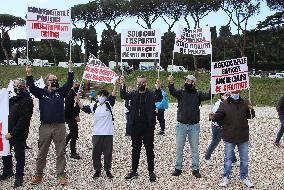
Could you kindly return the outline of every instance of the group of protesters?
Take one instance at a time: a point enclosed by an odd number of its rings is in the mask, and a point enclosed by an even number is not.
[[[31,119],[33,112],[33,101],[29,94],[29,92],[39,99],[40,120],[38,144],[38,155],[36,161],[35,174],[30,183],[36,185],[42,182],[48,152],[52,140],[54,142],[56,153],[56,173],[59,185],[67,185],[67,178],[65,169],[66,163],[66,148],[70,140],[70,157],[74,159],[81,159],[76,150],[76,141],[78,137],[78,124],[80,120],[79,114],[81,109],[84,113],[92,114],[92,142],[93,146],[92,155],[94,171],[93,179],[100,178],[102,168],[101,155],[104,154],[104,170],[108,178],[113,178],[112,170],[112,161],[114,126],[114,114],[112,108],[116,102],[117,84],[115,84],[111,95],[107,90],[103,89],[98,92],[96,100],[88,105],[83,105],[79,98],[80,82],[75,80],[72,68],[72,63],[68,63],[68,81],[60,88],[57,76],[50,73],[45,79],[45,88],[35,87],[31,65],[26,65],[26,80],[18,79],[14,81],[15,96],[10,99],[9,132],[6,136],[14,150],[17,164],[16,169],[14,187],[23,186],[23,181],[25,161],[25,147]],[[156,80],[154,92],[147,87],[147,77],[143,76],[137,77],[137,89],[128,92],[125,83],[125,79],[122,75],[119,80],[120,86],[120,97],[126,101],[126,136],[131,136],[132,148],[132,156],[131,171],[125,176],[126,180],[137,178],[142,142],[146,150],[149,178],[151,182],[156,182],[154,143],[154,132],[157,119],[160,125],[159,135],[165,135],[165,111],[168,107],[168,101],[166,92],[160,80]],[[255,115],[254,109],[249,101],[243,99],[240,95],[240,91],[222,93],[209,115],[212,131],[212,139],[204,157],[206,164],[212,165],[211,155],[221,140],[225,142],[224,159],[224,168],[223,179],[219,185],[225,187],[229,185],[232,165],[237,164],[239,159],[241,181],[248,187],[254,187],[248,176],[249,158],[249,132],[248,119],[252,119]],[[168,78],[168,88],[171,96],[178,100],[176,132],[176,161],[172,176],[181,176],[183,167],[183,152],[185,144],[188,138],[191,151],[192,175],[197,178],[201,178],[199,155],[200,117],[200,106],[202,101],[210,100],[212,96],[210,90],[203,92],[196,89],[197,80],[192,74],[184,77],[184,86],[180,89],[175,89],[174,78],[171,74]],[[0,177],[0,181],[8,179],[14,175],[12,165],[12,156],[3,156],[3,172]],[[280,117],[281,127],[275,142],[275,146],[281,146],[279,142],[284,132],[284,97],[281,97],[277,109]],[[237,145],[240,158],[236,157],[234,150]],[[70,132],[67,136],[65,123],[67,123]]]

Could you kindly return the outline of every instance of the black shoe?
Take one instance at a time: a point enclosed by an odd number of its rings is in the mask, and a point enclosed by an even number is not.
[[[156,176],[154,172],[149,172],[149,178],[150,182],[155,182],[156,180]]]
[[[111,172],[112,171],[108,170],[106,172],[106,176],[110,179],[112,179],[114,177]]]
[[[70,158],[77,159],[78,159],[78,160],[82,158],[76,153],[71,153]]]
[[[172,172],[172,176],[177,176],[181,175],[182,171],[183,170],[176,169]]]
[[[14,188],[18,188],[17,187],[23,186],[23,179],[15,179],[14,186]]]
[[[164,131],[160,131],[157,135],[164,135],[165,134]]]
[[[95,174],[93,176],[94,179],[99,178],[101,175],[101,171],[100,170],[96,170]]]
[[[14,174],[12,173],[8,174],[4,174],[0,175],[0,181],[6,180],[9,179],[9,178],[14,176]]]
[[[196,178],[201,178],[201,173],[200,175],[199,170],[193,170],[192,173]]]
[[[138,173],[136,171],[132,171],[128,173],[126,177],[125,175],[125,179],[133,179],[138,177]]]

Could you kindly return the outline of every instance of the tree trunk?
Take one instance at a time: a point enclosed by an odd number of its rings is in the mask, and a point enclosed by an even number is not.
[[[5,57],[7,61],[7,63],[4,62],[4,65],[7,65],[5,64],[9,65],[9,56],[8,52],[5,47],[4,44],[4,39],[5,41],[4,36],[4,31],[2,31],[1,48],[2,47]]]
[[[55,66],[56,65],[59,65],[57,64],[57,60],[54,49],[52,42],[52,40],[48,40],[49,42],[49,43],[53,57]]]
[[[85,49],[84,54],[84,62],[86,65],[87,61],[87,52],[88,54],[87,49],[87,40],[85,35],[84,40],[84,51]]]

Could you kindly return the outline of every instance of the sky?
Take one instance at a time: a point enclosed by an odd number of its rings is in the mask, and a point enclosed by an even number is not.
[[[25,18],[27,10],[27,6],[31,5],[36,7],[45,8],[67,9],[77,4],[84,4],[89,2],[91,0],[0,0],[1,1],[5,1],[5,3],[1,3],[0,10],[0,14],[10,14],[15,16],[19,16]],[[201,21],[200,26],[202,27],[207,25],[211,27],[216,26],[218,32],[222,25],[226,25],[229,19],[226,14],[222,10],[217,12],[212,12]],[[248,29],[254,29],[259,21],[263,21],[267,16],[274,14],[274,12],[269,10],[265,2],[262,2],[260,11],[259,15],[250,18],[249,22]],[[141,29],[141,26],[138,25],[135,18],[129,18],[124,21],[118,26],[117,31],[120,33],[124,29]],[[15,39],[22,39],[26,38],[26,33],[25,27],[17,27],[17,28],[9,32],[10,38],[14,40]],[[166,32],[168,27],[162,19],[158,19],[153,25],[152,29],[159,29],[162,33]],[[102,24],[98,24],[96,27],[99,42],[101,39],[101,35],[102,31],[107,28]],[[176,23],[173,29],[175,31],[177,31],[179,24],[186,25],[186,24],[183,19]],[[237,32],[236,28],[231,23],[231,28],[233,34]],[[194,26],[193,20],[190,20],[191,25]],[[141,20],[140,23],[144,23]]]

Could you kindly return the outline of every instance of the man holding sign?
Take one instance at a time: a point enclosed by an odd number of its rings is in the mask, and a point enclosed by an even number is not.
[[[199,123],[200,119],[200,111],[199,107],[202,101],[209,100],[211,92],[204,93],[206,92],[197,91],[195,87],[197,80],[193,75],[189,75],[185,77],[184,85],[184,89],[176,90],[174,86],[174,78],[171,74],[168,78],[169,82],[169,90],[171,95],[178,99],[178,103],[177,120],[178,122],[176,128],[176,160],[175,169],[172,175],[174,176],[178,176],[182,174],[183,151],[186,140],[188,138],[191,150],[192,164],[192,174],[197,178],[201,178],[201,174],[199,172],[199,149],[198,151],[199,139],[200,127]]]
[[[127,100],[131,100],[131,103],[129,113],[130,114],[129,123],[131,127],[132,151],[132,171],[128,173],[125,179],[131,179],[139,177],[137,171],[138,169],[139,161],[142,144],[142,141],[146,150],[147,160],[148,166],[149,178],[150,182],[156,181],[156,176],[154,172],[154,133],[156,121],[155,102],[161,102],[162,100],[161,84],[156,81],[156,88],[155,93],[147,89],[147,79],[144,75],[137,78],[137,84],[138,90],[130,92],[126,92],[126,87],[123,75],[120,79],[121,88],[120,91],[121,98]]]
[[[66,83],[60,88],[59,85],[57,76],[50,74],[46,77],[45,82],[46,87],[42,89],[35,86],[34,83],[31,71],[32,71],[31,65],[26,66],[27,79],[27,83],[31,92],[35,97],[39,99],[39,103],[40,117],[41,125],[39,131],[39,151],[37,160],[36,165],[36,174],[32,180],[32,184],[35,185],[41,183],[43,176],[43,171],[46,165],[46,160],[49,148],[52,140],[55,144],[56,154],[56,170],[58,181],[60,185],[66,185],[67,183],[65,171],[66,162],[65,153],[65,140],[66,132],[64,110],[64,98],[66,97],[72,86],[73,82],[72,61],[68,65],[68,78]]]

